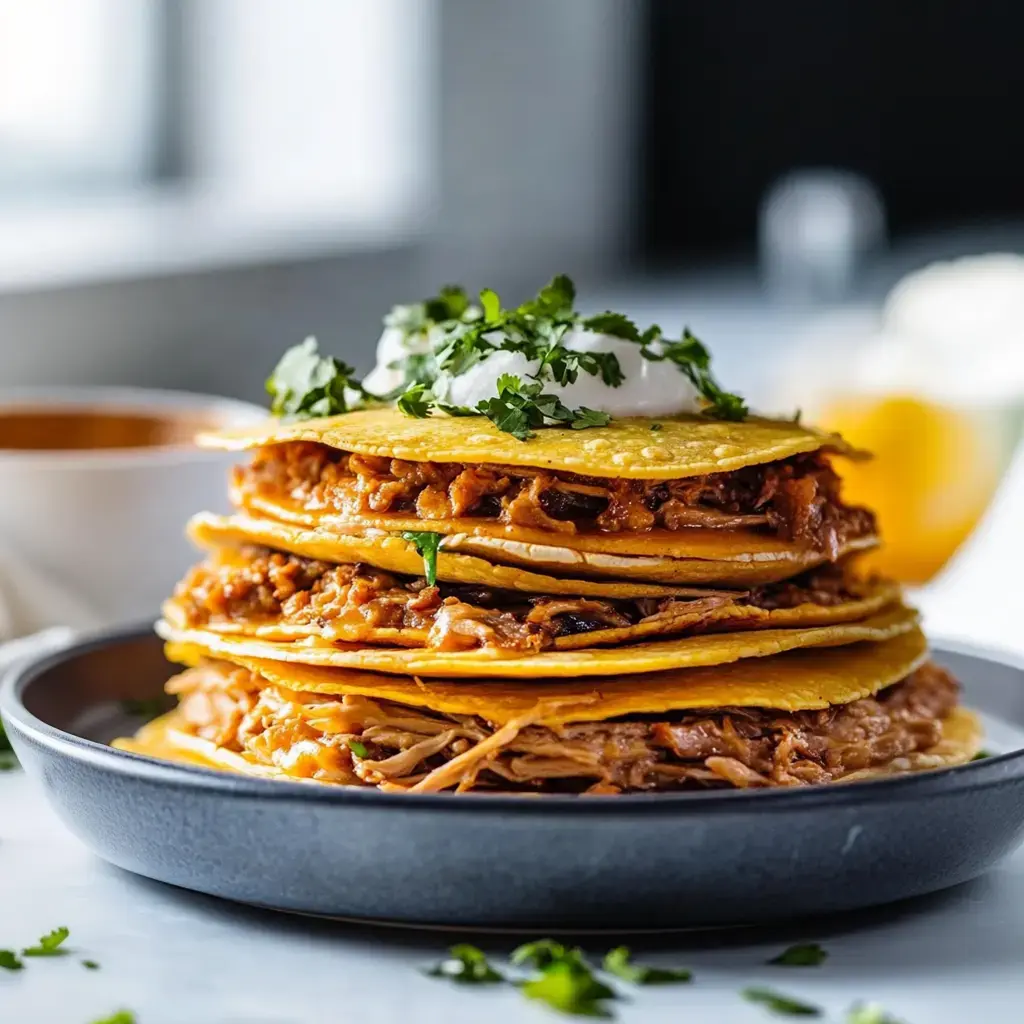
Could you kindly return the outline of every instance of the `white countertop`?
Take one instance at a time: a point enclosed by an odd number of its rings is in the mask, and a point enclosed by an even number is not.
[[[0,972],[0,1020],[5,1024],[87,1024],[123,1008],[134,1011],[139,1024],[331,1024],[349,1021],[379,1024],[507,1024],[563,1020],[508,988],[461,988],[419,973],[462,935],[361,927],[255,911],[139,879],[102,863],[61,827],[32,783],[20,772],[0,774],[0,947],[26,945],[58,925],[69,926],[71,956],[28,961],[21,973]],[[825,920],[804,927],[637,938],[631,944],[644,961],[689,966],[696,972],[694,984],[632,990],[631,1002],[616,1005],[621,1022],[746,1024],[782,1020],[742,1001],[737,993],[746,985],[765,984],[827,1007],[836,1023],[854,1001],[874,999],[907,1024],[999,1024],[1020,1019],[1024,993],[1020,967],[1024,957],[1024,849],[986,877],[946,893],[890,908]],[[831,957],[822,969],[767,968],[763,962],[791,941],[821,940]],[[519,939],[469,936],[497,957],[507,953]],[[586,943],[596,954],[621,940],[603,937]],[[84,957],[101,963],[95,972],[80,966]]]

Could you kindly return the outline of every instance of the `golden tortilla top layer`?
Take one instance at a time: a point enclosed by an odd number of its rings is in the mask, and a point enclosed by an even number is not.
[[[714,667],[680,668],[649,674],[626,674],[611,679],[593,676],[541,682],[425,679],[383,675],[354,668],[335,668],[283,662],[237,652],[227,657],[275,685],[295,691],[337,695],[357,695],[389,700],[448,714],[476,715],[500,725],[543,709],[538,722],[551,725],[579,721],[599,721],[630,714],[657,714],[686,709],[729,707],[775,708],[786,711],[821,709],[867,697],[905,678],[927,659],[927,642],[917,628],[887,640],[838,648],[798,650],[766,659],[744,660]],[[212,645],[170,643],[166,649],[170,660],[192,666],[205,657],[225,657],[224,652]]]
[[[565,428],[543,428],[525,442],[504,433],[483,416],[411,418],[392,408],[357,411],[327,418],[293,422],[270,420],[266,424],[199,435],[201,446],[236,451],[291,441],[317,442],[348,452],[413,461],[488,463],[533,467],[611,478],[672,479],[740,469],[828,446],[844,449],[841,438],[790,422],[755,418],[736,423],[694,416],[613,419],[607,426],[578,431]]]
[[[859,622],[836,623],[822,626],[704,635],[613,647],[528,653],[487,648],[451,652],[408,648],[379,648],[339,642],[327,647],[312,637],[300,641],[280,642],[221,634],[209,630],[178,628],[164,620],[157,624],[157,631],[167,640],[204,649],[213,657],[236,661],[245,658],[270,659],[313,666],[368,669],[377,672],[429,677],[560,679],[583,676],[651,673],[666,670],[725,664],[745,659],[760,659],[798,648],[855,644],[864,641],[879,642],[917,629],[917,612],[899,605]]]

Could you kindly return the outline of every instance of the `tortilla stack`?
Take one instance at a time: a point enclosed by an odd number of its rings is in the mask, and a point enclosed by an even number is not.
[[[477,415],[410,417],[390,407],[205,436],[210,447],[252,454],[231,478],[232,516],[199,513],[189,531],[204,555],[167,601],[159,627],[171,659],[185,668],[167,684],[179,706],[117,745],[137,753],[266,777],[419,792],[605,793],[788,786],[856,780],[956,765],[972,758],[981,740],[977,720],[959,705],[957,681],[928,659],[926,641],[896,584],[859,573],[855,556],[879,543],[873,513],[842,501],[841,459],[858,456],[837,437],[790,422],[752,418],[730,423],[696,415],[651,419],[618,418],[589,430],[543,429],[524,442]]]

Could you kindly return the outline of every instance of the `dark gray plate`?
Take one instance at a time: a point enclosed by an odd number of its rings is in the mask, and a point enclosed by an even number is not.
[[[140,629],[103,636],[21,666],[4,683],[0,708],[24,768],[41,783],[66,825],[106,860],[141,875],[201,892],[291,912],[418,924],[541,929],[631,929],[721,926],[870,906],[937,890],[973,878],[1015,848],[1024,837],[1024,752],[1019,749],[951,770],[862,784],[797,790],[626,796],[600,798],[409,795],[252,779],[155,761],[108,748],[102,742],[133,728],[118,702],[155,696],[170,673],[158,639]],[[1024,724],[1024,667],[957,648],[936,653],[964,682],[967,703],[1015,727]]]

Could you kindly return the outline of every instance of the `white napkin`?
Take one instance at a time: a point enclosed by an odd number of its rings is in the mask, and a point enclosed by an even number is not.
[[[41,571],[13,552],[0,549],[0,643],[61,626],[77,630],[92,629],[102,624],[100,618],[91,609],[87,600],[73,592],[50,574]]]
[[[913,596],[923,613],[925,628],[933,638],[944,637],[996,647],[1024,656],[1024,622],[1021,615],[1024,605],[1020,588],[1024,570],[1024,447],[1022,443],[1018,448],[993,501],[976,530],[936,579]]]

